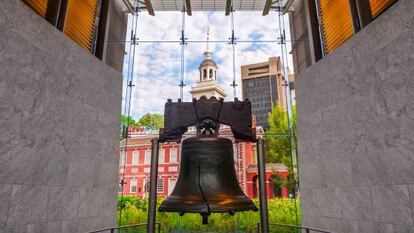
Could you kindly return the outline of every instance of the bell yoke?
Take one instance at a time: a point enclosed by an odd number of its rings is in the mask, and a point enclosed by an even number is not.
[[[162,203],[158,210],[168,212],[177,212],[181,215],[188,213],[200,213],[204,224],[208,224],[208,216],[212,213],[228,213],[233,214],[239,211],[258,210],[252,201],[244,193],[239,185],[235,171],[233,153],[233,144],[231,139],[219,136],[220,122],[230,126],[235,140],[256,142],[255,131],[251,125],[251,103],[247,100],[242,101],[226,102],[213,97],[209,99],[203,98],[199,100],[193,99],[193,102],[178,102],[174,103],[169,99],[165,106],[165,127],[160,134],[160,142],[180,141],[189,126],[196,126],[197,136],[187,138],[182,141],[181,159],[179,176],[175,187],[171,194]]]

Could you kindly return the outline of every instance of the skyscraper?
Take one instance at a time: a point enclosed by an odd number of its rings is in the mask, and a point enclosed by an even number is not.
[[[285,107],[285,101],[284,78],[282,72],[282,67],[280,57],[272,57],[266,62],[251,64],[241,66],[242,90],[243,98],[246,98],[250,100],[252,104],[252,112],[256,117],[257,125],[261,126],[265,129],[269,127],[268,120],[268,113],[272,111],[272,106],[277,102],[280,106]]]

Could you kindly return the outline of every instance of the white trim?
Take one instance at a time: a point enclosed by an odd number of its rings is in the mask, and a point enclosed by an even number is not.
[[[165,189],[165,185],[164,180],[163,178],[157,178],[157,182],[156,186],[157,184],[156,190],[157,188],[157,193],[164,193]],[[160,185],[159,181],[162,180],[162,184],[161,188],[162,186],[162,191],[159,191],[159,183]]]
[[[168,178],[168,182],[167,195],[169,196],[172,192],[175,187],[175,186],[177,182],[177,178]],[[175,182],[174,187],[170,187],[171,181],[171,180],[175,180]]]
[[[159,164],[164,164],[165,162],[165,149],[159,149],[159,156],[158,160]]]
[[[169,161],[170,163],[174,163],[178,162],[178,149],[176,148],[170,148]],[[175,151],[175,158],[174,160],[170,159],[173,157],[170,155],[174,154],[171,152]]]
[[[138,165],[139,163],[139,151],[135,150],[133,151],[132,152],[131,165]]]
[[[144,164],[150,164],[151,162],[151,150],[145,150],[144,157]]]
[[[138,181],[137,183],[137,179],[131,179],[130,182],[130,193],[137,193],[137,187],[138,189],[137,185]],[[134,183],[135,185],[135,191],[132,191],[133,185]]]

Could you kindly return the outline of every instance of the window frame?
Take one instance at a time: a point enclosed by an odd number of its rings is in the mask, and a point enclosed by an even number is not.
[[[170,148],[170,151],[169,162],[172,163],[178,162],[178,149],[176,148]],[[173,153],[172,154],[173,150],[175,152],[174,154],[175,158],[173,161],[172,157]]]
[[[137,188],[138,190],[137,185],[137,179],[131,179],[130,182],[130,193],[137,193]]]
[[[132,150],[132,154],[131,163],[133,165],[138,165],[139,163],[139,152],[138,150],[134,150],[133,152]]]

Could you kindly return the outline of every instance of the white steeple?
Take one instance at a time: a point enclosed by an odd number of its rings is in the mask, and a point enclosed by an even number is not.
[[[212,55],[211,51],[209,49],[209,37],[210,29],[208,26],[207,35],[207,44],[206,49],[204,53],[205,59],[211,59]]]
[[[206,49],[204,53],[204,58],[203,62],[199,65],[199,79],[196,84],[196,85],[192,87],[190,92],[192,95],[192,97],[198,99],[203,96],[207,98],[213,97],[220,98],[224,98],[226,95],[223,89],[219,85],[217,81],[217,73],[218,67],[212,58],[212,53],[209,47],[210,34],[210,30],[208,27],[207,34],[207,40]]]

